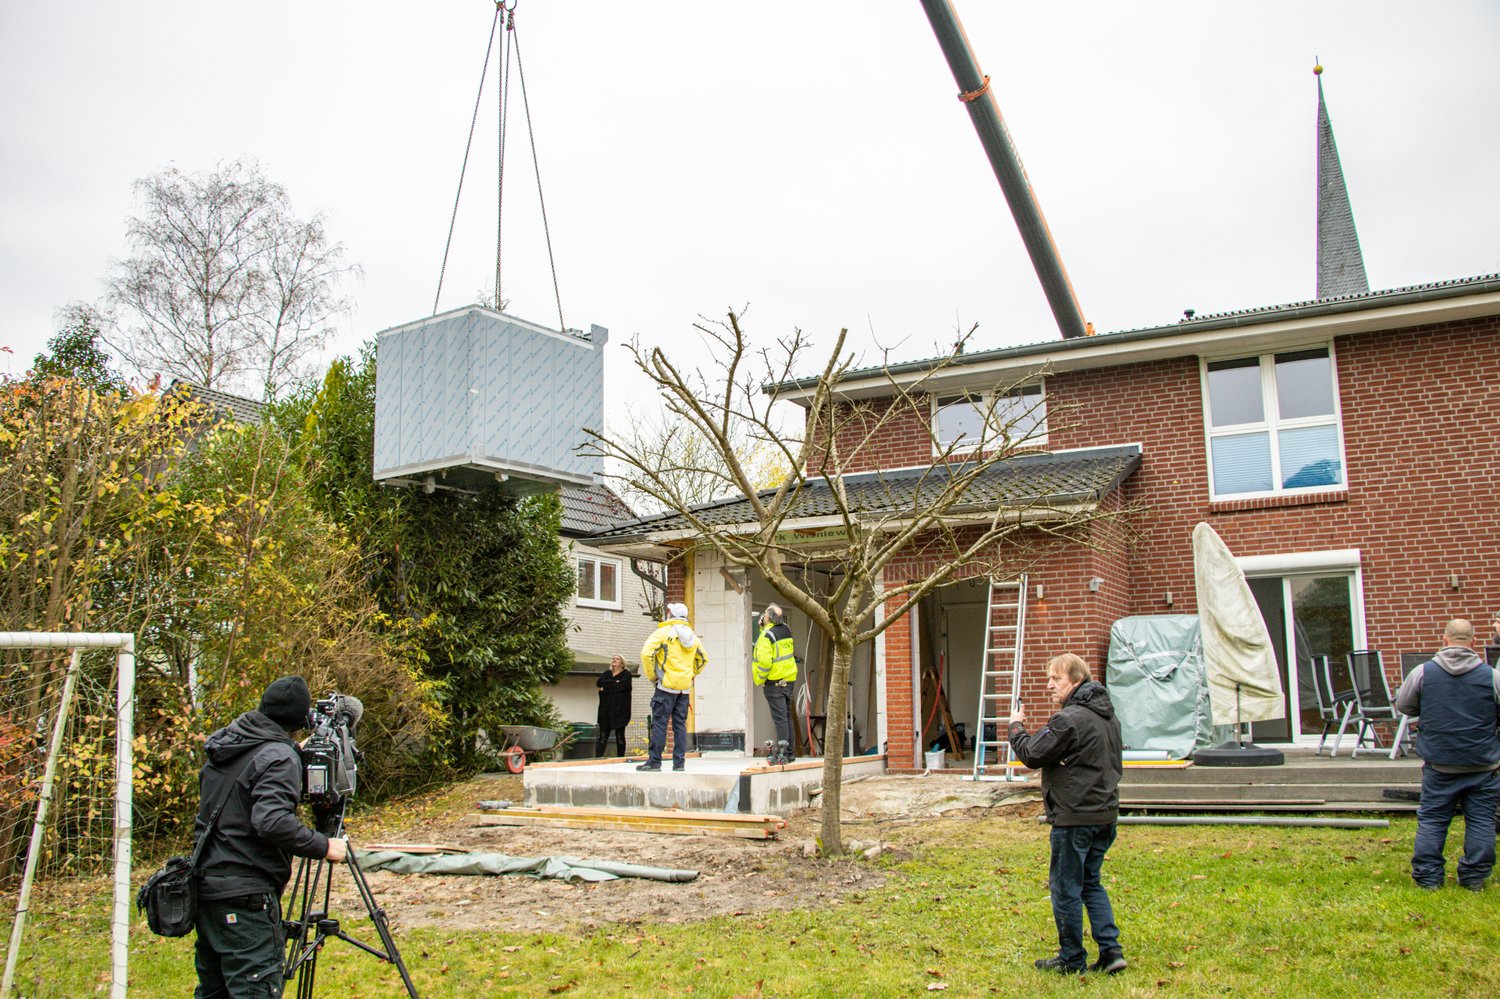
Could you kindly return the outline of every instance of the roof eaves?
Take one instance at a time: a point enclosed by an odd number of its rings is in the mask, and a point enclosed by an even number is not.
[[[1125,343],[1243,327],[1279,321],[1334,316],[1358,311],[1430,302],[1468,295],[1500,292],[1500,272],[1379,291],[1217,313],[1185,320],[1166,326],[1144,327],[1066,340],[1052,340],[954,356],[935,357],[848,371],[841,380],[846,383],[881,375],[894,377],[928,371],[947,361],[953,367],[1098,346],[1102,344]],[[765,391],[802,391],[816,386],[820,378],[812,376],[764,386]]]

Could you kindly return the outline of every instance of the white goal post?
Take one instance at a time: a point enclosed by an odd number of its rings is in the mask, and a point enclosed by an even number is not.
[[[131,873],[132,794],[135,683],[135,636],[127,633],[70,633],[0,632],[0,649],[71,649],[72,657],[48,742],[49,750],[11,935],[3,979],[0,983],[0,999],[10,998],[37,863],[42,851],[57,755],[66,727],[83,650],[110,649],[116,650],[116,669],[113,846],[113,901],[111,923],[111,999],[126,998],[130,910],[132,898]]]

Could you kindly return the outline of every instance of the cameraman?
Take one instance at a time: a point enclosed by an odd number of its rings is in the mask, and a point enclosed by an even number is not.
[[[195,960],[199,984],[194,999],[233,999],[281,996],[283,951],[280,896],[291,876],[291,856],[342,862],[348,850],[347,840],[328,837],[301,824],[296,811],[302,792],[302,764],[292,733],[307,726],[312,699],[303,677],[291,676],[274,680],[263,693],[258,709],[243,713],[232,724],[211,734],[205,744],[208,759],[200,774],[200,804],[195,826],[197,836],[205,835],[214,805],[232,780],[233,786],[201,857],[203,875],[198,888]]]

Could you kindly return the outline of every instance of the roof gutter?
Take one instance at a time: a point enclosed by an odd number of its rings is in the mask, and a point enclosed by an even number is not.
[[[1316,321],[1365,313],[1370,315],[1364,330],[1444,321],[1451,309],[1437,309],[1432,306],[1464,298],[1473,300],[1464,311],[1478,315],[1500,313],[1500,275],[1485,278],[1376,293],[1371,295],[1279,307],[1187,321],[1165,326],[1102,334],[1081,339],[1045,342],[973,353],[956,358],[930,358],[853,372],[840,385],[841,392],[857,391],[861,385],[885,386],[904,375],[926,373],[946,364],[956,371],[968,371],[985,364],[1064,355],[1111,354],[1121,345],[1213,338],[1204,335],[1281,324],[1311,326]],[[763,386],[787,401],[797,402],[809,397],[820,381],[816,376]]]

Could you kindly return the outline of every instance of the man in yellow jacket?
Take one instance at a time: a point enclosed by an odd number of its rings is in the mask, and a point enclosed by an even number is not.
[[[667,605],[667,618],[647,640],[642,648],[641,661],[644,676],[655,685],[651,705],[651,729],[647,762],[636,767],[638,771],[660,772],[665,743],[667,724],[670,718],[673,735],[673,771],[684,771],[687,736],[686,723],[693,681],[706,665],[708,660],[698,637],[687,623],[687,607],[680,602]]]
[[[791,715],[792,694],[798,674],[791,629],[786,623],[783,608],[772,603],[763,612],[760,621],[761,629],[753,650],[753,681],[756,686],[762,687],[776,731],[777,741],[768,748],[767,765],[793,763]]]

